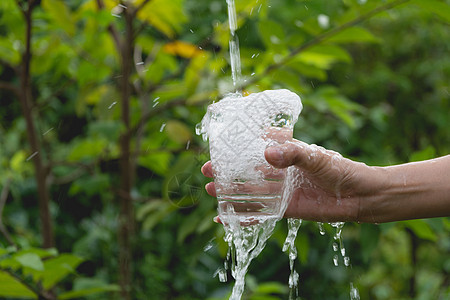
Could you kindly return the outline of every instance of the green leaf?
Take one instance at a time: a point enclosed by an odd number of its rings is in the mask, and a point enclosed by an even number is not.
[[[64,1],[52,0],[43,0],[41,5],[47,14],[55,22],[54,27],[61,28],[70,36],[74,35],[75,31],[75,23],[72,15],[69,8],[66,5]]]
[[[43,271],[44,269],[44,265],[42,261],[38,255],[33,253],[27,253],[25,254],[17,255],[13,258],[18,262],[19,262],[21,266],[29,268],[35,270],[39,271]]]
[[[15,65],[19,63],[21,57],[19,52],[18,50],[14,48],[13,44],[8,38],[0,37],[0,51],[2,60],[9,62],[11,65]]]
[[[450,22],[450,7],[447,3],[439,1],[433,0],[413,0],[413,3],[417,5],[421,8],[437,15],[447,22]]]
[[[158,174],[163,175],[167,172],[170,160],[171,160],[172,156],[169,152],[161,151],[155,151],[153,152],[149,152],[147,155],[139,157],[138,162],[139,165],[147,168]]]
[[[117,285],[108,284],[110,285],[106,285],[89,288],[86,289],[67,292],[59,295],[58,298],[59,299],[63,300],[68,299],[73,299],[95,294],[109,292],[116,292],[120,291],[120,287]]]
[[[283,294],[287,292],[287,286],[278,282],[265,282],[267,283],[263,283],[259,284],[255,292],[261,294],[274,294],[272,293],[279,294]]]
[[[23,164],[25,161],[27,156],[25,151],[24,150],[20,150],[16,152],[11,159],[10,162],[11,169],[15,172],[21,173],[23,169]]]
[[[432,230],[429,224],[428,224],[423,220],[411,220],[407,221],[404,221],[400,223],[407,228],[411,229],[414,233],[418,237],[422,239],[429,240],[434,242],[437,241],[437,237],[436,233]]]
[[[155,199],[148,202],[138,208],[136,214],[136,218],[138,221],[142,221],[146,215],[147,215],[153,211],[157,210],[164,202],[163,201],[159,199]]]
[[[169,1],[163,0],[154,0],[149,2],[144,8],[140,10],[137,16],[140,19],[147,22],[163,33],[169,37],[174,37],[175,33],[180,31],[182,28],[182,24],[184,24],[186,20],[186,17],[183,11],[183,0],[173,0]]]
[[[368,262],[372,253],[377,247],[379,241],[380,233],[380,229],[377,225],[369,224],[361,224],[360,238],[360,242],[362,249],[362,256],[365,262]]]
[[[72,152],[68,154],[67,160],[72,162],[77,161],[84,159],[88,159],[97,158],[102,154],[107,146],[107,142],[102,139],[86,139],[78,141],[72,148]]]
[[[261,37],[265,46],[268,48],[279,48],[285,41],[285,36],[283,27],[279,24],[273,21],[269,20],[263,20],[258,23],[259,34]]]
[[[43,287],[47,290],[51,288],[66,277],[68,275],[74,273],[76,268],[83,260],[83,259],[79,257],[72,254],[61,254],[60,256],[45,261],[44,264],[45,270],[42,276],[42,283]]]
[[[171,120],[166,123],[165,131],[170,139],[171,139],[180,144],[185,144],[192,138],[192,134],[190,129],[183,123],[175,120]]]
[[[431,159],[436,157],[436,151],[434,147],[430,145],[422,150],[412,153],[409,159],[410,162],[422,161],[424,160]]]
[[[34,293],[23,284],[13,277],[7,273],[0,270],[0,297],[18,297],[28,299],[38,299],[37,295]]]
[[[336,43],[376,43],[380,42],[380,39],[376,37],[366,29],[359,27],[351,27],[338,33],[327,40],[327,42]]]

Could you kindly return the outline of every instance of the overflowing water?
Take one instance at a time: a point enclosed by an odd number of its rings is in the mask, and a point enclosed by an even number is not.
[[[245,286],[245,276],[252,260],[259,255],[264,248],[268,239],[272,234],[277,222],[283,216],[291,198],[295,187],[305,183],[310,184],[295,167],[290,167],[285,171],[283,184],[278,186],[282,189],[279,201],[283,205],[277,208],[277,213],[267,213],[267,199],[262,200],[259,193],[255,199],[250,199],[252,195],[240,191],[236,194],[237,187],[249,183],[248,179],[233,180],[230,190],[222,187],[221,191],[219,165],[225,161],[228,169],[230,164],[245,165],[250,161],[243,153],[245,149],[241,151],[236,151],[232,140],[242,134],[249,134],[245,148],[255,141],[260,141],[260,137],[267,139],[267,132],[263,134],[257,132],[265,129],[257,122],[256,126],[252,127],[252,119],[264,117],[264,109],[270,111],[282,105],[283,101],[266,101],[272,99],[273,95],[266,98],[259,96],[255,96],[255,100],[252,105],[245,104],[240,90],[241,78],[241,65],[238,35],[237,37],[238,22],[234,0],[226,0],[228,9],[230,36],[229,46],[231,70],[234,92],[230,97],[241,102],[234,102],[233,118],[232,122],[227,121],[225,111],[229,110],[222,109],[218,114],[211,113],[210,107],[206,116],[196,129],[198,134],[202,134],[204,139],[209,138],[210,144],[211,160],[216,167],[215,172],[216,191],[218,195],[219,205],[219,215],[225,231],[224,239],[229,247],[224,266],[218,269],[214,275],[222,282],[227,281],[227,271],[230,270],[235,282],[230,299],[235,300],[241,299]],[[288,253],[290,264],[290,273],[288,283],[290,291],[289,296],[290,300],[298,299],[299,275],[293,266],[298,254],[295,242],[299,228],[303,221],[299,219],[288,219],[288,233],[283,246],[283,251]],[[339,252],[342,257],[345,266],[350,267],[350,259],[346,255],[342,237],[343,222],[331,223],[336,229],[333,245],[334,256],[333,261],[335,266],[339,266]],[[350,282],[350,299],[355,300],[359,299],[359,292]],[[266,91],[279,96],[283,94],[283,99],[292,98],[289,91]],[[299,107],[295,109],[294,119],[289,120],[294,124],[302,107],[299,100]],[[267,145],[261,141],[262,148],[252,152],[261,155]],[[324,223],[318,223],[320,235],[325,235]],[[263,207],[262,213],[247,203],[257,203],[257,207]],[[259,182],[262,172],[258,169],[254,179]],[[217,130],[218,134],[213,140],[219,141],[219,146],[215,145],[211,138]],[[225,105],[225,99],[213,105],[218,106]],[[244,195],[246,199],[234,199],[236,195]],[[234,173],[227,177],[234,176],[239,169],[231,168]],[[249,168],[244,168],[246,172],[257,169]],[[227,155],[231,155],[233,159],[227,161]],[[340,194],[337,190],[337,200],[340,201]],[[221,194],[229,197],[221,200]],[[290,135],[292,138],[292,128],[289,128]],[[252,58],[256,58],[259,54],[253,54]],[[219,126],[209,126],[219,122]],[[313,149],[321,151],[320,146]],[[225,126],[220,128],[220,121]],[[258,184],[259,188],[265,184]],[[253,221],[249,221],[249,214]],[[164,129],[164,123],[160,131]]]
[[[235,0],[227,0],[228,11],[230,34],[229,48],[230,56],[230,62],[232,75],[233,85],[236,93],[240,93],[239,87],[241,78],[241,63],[239,45],[239,41],[238,36],[236,32],[238,28],[237,21],[237,15],[235,5]]]

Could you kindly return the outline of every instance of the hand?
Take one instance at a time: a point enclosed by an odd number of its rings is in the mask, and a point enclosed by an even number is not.
[[[297,140],[293,140],[282,145],[268,148],[265,153],[266,161],[278,168],[285,168],[294,165],[296,176],[294,191],[288,207],[284,216],[310,220],[331,222],[342,221],[357,221],[358,217],[361,198],[373,193],[377,187],[373,179],[379,177],[373,168],[344,158],[339,154],[314,145],[309,145]],[[202,168],[203,175],[213,178],[211,162],[207,162]],[[216,197],[215,185],[212,181],[205,186],[206,190],[211,196]]]
[[[344,158],[339,154],[315,145],[309,145],[297,140],[292,140],[280,145],[267,148],[265,152],[265,159],[276,168],[294,167],[294,190],[284,216],[322,222],[353,221],[372,223],[379,223],[412,219],[450,216],[450,186],[447,181],[450,176],[450,155],[424,161],[385,167],[370,167],[364,164]],[[208,177],[213,177],[211,163],[207,162],[202,168],[203,174]],[[208,183],[205,188],[210,195],[216,196],[214,183]]]

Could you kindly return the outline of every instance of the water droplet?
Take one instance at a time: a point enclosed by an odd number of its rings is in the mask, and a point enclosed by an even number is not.
[[[187,151],[189,149],[190,143],[192,141],[188,140],[187,142],[186,149]]]
[[[336,255],[338,254],[334,255],[333,260],[334,265],[337,267],[338,265],[338,255]]]
[[[344,264],[347,268],[350,264],[350,258],[347,256],[345,256],[344,259]]]
[[[328,16],[323,14],[319,14],[317,18],[319,25],[321,28],[325,29],[329,27],[329,18]]]
[[[156,107],[159,103],[160,102],[155,102],[152,107]]]
[[[108,107],[109,111],[113,106],[117,104],[117,101],[115,101],[109,105]]]
[[[136,65],[144,65],[144,62],[141,61],[141,62],[136,63]]]
[[[166,123],[163,123],[160,128],[160,132],[162,132],[164,129],[166,125]]]
[[[325,235],[324,224],[321,222],[317,222],[317,223],[319,230],[319,231],[321,235]]]
[[[358,289],[353,285],[353,282],[351,282],[350,285],[350,299],[353,300],[360,300],[360,297]]]
[[[53,130],[54,128],[53,127],[49,129],[43,133],[43,137],[44,136]]]
[[[333,246],[333,251],[336,252],[338,251],[338,244],[335,242],[333,242],[332,248]]]
[[[36,156],[39,152],[37,151],[35,152],[29,156],[26,160],[27,161],[31,160],[32,158]]]
[[[227,280],[227,274],[225,269],[224,268],[220,268],[218,269],[217,269],[213,276],[214,277],[218,276],[220,282],[226,282]]]
[[[259,14],[262,7],[262,5],[261,3],[258,9],[258,12]]]
[[[193,33],[195,32],[191,29],[188,30],[192,33]]]
[[[252,74],[251,72],[251,76],[253,76],[257,73],[254,72]]]

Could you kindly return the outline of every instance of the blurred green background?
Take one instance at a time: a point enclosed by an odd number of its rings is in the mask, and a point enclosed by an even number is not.
[[[0,0],[0,299],[227,299],[233,282],[222,283],[212,275],[223,265],[227,249],[221,225],[211,222],[216,212],[216,201],[202,189],[206,181],[199,169],[208,159],[208,145],[194,132],[208,104],[232,90],[228,49],[229,35],[226,0],[40,0]],[[446,0],[236,0],[245,93],[286,87],[300,95],[305,106],[295,130],[295,138],[341,152],[344,156],[373,165],[388,165],[432,158],[450,153],[450,2]],[[349,299],[350,281],[358,288],[362,299],[450,299],[450,218],[439,218],[374,225],[346,224],[342,235],[352,267],[333,266],[333,228],[325,224],[326,235],[320,235],[315,222],[303,222],[296,243],[300,254],[295,266],[300,275],[299,294],[302,299]],[[288,299],[289,258],[280,250],[288,230],[283,219],[261,255],[250,265],[244,299]]]

